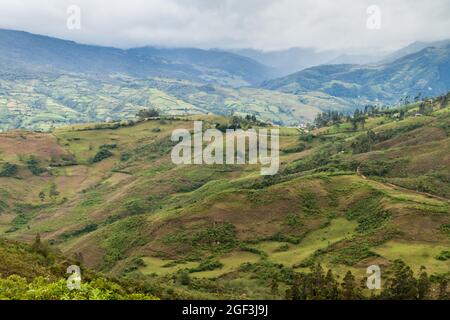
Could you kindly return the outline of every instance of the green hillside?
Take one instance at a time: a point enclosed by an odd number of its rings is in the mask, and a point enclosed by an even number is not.
[[[66,279],[70,276],[65,272],[70,265],[79,264],[77,260],[65,258],[62,254],[53,248],[48,247],[46,243],[35,242],[30,246],[20,243],[0,239],[0,258],[2,262],[0,266],[0,300],[126,300],[152,300],[157,299],[150,294],[146,294],[144,289],[129,283],[126,287],[116,280],[112,280],[94,273],[86,268],[82,268],[82,282],[79,290],[68,290]]]
[[[143,80],[122,75],[99,79],[80,75],[49,76],[39,75],[31,79],[16,77],[12,79],[0,78],[0,130],[19,128],[48,131],[53,127],[76,123],[98,122],[116,120],[134,119],[138,111],[145,108],[155,108],[167,115],[201,115],[214,114],[228,116],[232,114],[241,115],[252,114],[263,120],[281,124],[296,124],[313,120],[321,108],[303,103],[294,95],[261,89],[245,88],[236,89],[217,85],[206,85],[200,82],[162,78]]]
[[[261,86],[262,88],[274,90],[298,95],[303,103],[308,103],[312,97],[322,95],[332,101],[339,101],[340,109],[354,109],[361,105],[372,104],[391,105],[406,101],[413,101],[422,97],[433,97],[449,92],[450,56],[450,46],[448,42],[444,42],[441,46],[430,46],[416,52],[403,56],[403,53],[399,52],[400,57],[392,61],[389,60],[381,63],[365,65],[348,64],[334,65],[323,65],[309,68],[281,78],[265,81]]]
[[[192,119],[202,119],[206,128],[230,122],[226,117],[207,115],[181,119],[168,117],[136,123],[123,122],[67,126],[55,129],[50,133],[11,131],[0,134],[0,232],[2,237],[32,243],[37,234],[68,257],[74,256],[87,267],[112,277],[138,282],[148,288],[148,292],[164,299],[185,298],[295,298],[300,279],[312,269],[311,277],[322,277],[319,265],[332,270],[337,282],[341,283],[349,270],[359,283],[366,275],[366,267],[375,264],[382,267],[386,289],[381,293],[387,297],[398,297],[393,292],[390,277],[401,279],[408,269],[396,259],[404,260],[416,277],[422,272],[421,266],[425,266],[434,290],[427,293],[429,298],[446,298],[444,283],[449,276],[450,176],[450,105],[448,95],[396,109],[382,109],[353,118],[342,117],[309,132],[301,132],[294,128],[280,128],[281,168],[277,176],[261,177],[257,166],[202,165],[176,166],[170,161],[170,134],[176,128],[192,129]],[[241,120],[244,126],[258,126]]]

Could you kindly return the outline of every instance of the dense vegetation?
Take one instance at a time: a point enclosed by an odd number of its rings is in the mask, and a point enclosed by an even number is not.
[[[170,160],[170,134],[176,128],[192,129],[192,122],[170,117],[145,117],[140,121],[81,125],[58,128],[49,133],[15,131],[1,134],[0,169],[7,173],[0,177],[0,232],[2,237],[33,243],[28,249],[14,242],[4,241],[2,261],[10,261],[0,266],[1,282],[5,297],[96,298],[132,298],[157,297],[163,299],[211,298],[238,299],[360,299],[370,298],[393,299],[448,299],[450,224],[449,195],[450,107],[447,95],[432,100],[418,101],[395,109],[367,108],[351,115],[329,114],[314,128],[280,128],[281,166],[278,174],[270,177],[260,177],[258,165],[175,166]],[[203,116],[204,128],[259,128],[267,125],[250,116],[236,117]],[[75,293],[63,290],[65,271],[71,259],[89,272],[81,292]],[[382,271],[382,290],[373,292],[361,287],[367,277],[366,267],[378,264]]]

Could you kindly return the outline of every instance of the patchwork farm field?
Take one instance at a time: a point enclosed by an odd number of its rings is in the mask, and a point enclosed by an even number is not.
[[[75,260],[90,270],[121,281],[135,281],[150,288],[152,295],[163,298],[228,298],[283,299],[292,287],[298,274],[318,274],[318,267],[331,270],[336,281],[342,282],[349,270],[358,282],[365,280],[367,266],[378,265],[387,278],[402,260],[418,276],[424,266],[436,285],[449,274],[450,187],[448,183],[450,154],[448,115],[435,101],[427,117],[415,118],[415,105],[407,106],[405,119],[400,120],[393,116],[394,112],[368,117],[365,125],[354,128],[347,122],[323,127],[310,131],[284,127],[280,128],[280,170],[276,176],[261,177],[259,165],[174,165],[169,158],[174,143],[169,138],[175,128],[193,129],[193,120],[202,120],[204,129],[230,125],[231,121],[238,121],[243,128],[259,128],[264,124],[240,117],[202,116],[164,117],[140,121],[120,121],[58,127],[47,133],[12,131],[0,134],[0,230],[2,238],[34,244],[37,236],[49,248]],[[168,98],[153,92],[160,100]]]

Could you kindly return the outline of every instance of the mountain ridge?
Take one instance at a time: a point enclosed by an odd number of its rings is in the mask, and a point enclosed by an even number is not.
[[[117,73],[121,73],[140,78],[157,77],[170,77],[209,82],[220,81],[224,83],[228,80],[230,85],[243,85],[256,84],[260,81],[269,77],[272,71],[267,67],[249,58],[223,51],[182,48],[167,49],[154,47],[125,49],[92,45],[80,44],[76,42],[47,36],[38,35],[23,31],[0,29],[0,64],[3,69],[11,69],[34,73],[40,72],[62,74],[69,72],[96,75],[105,75]],[[168,56],[183,56],[183,52],[189,52],[189,50],[194,52],[202,57],[195,59],[195,55],[184,54],[184,60],[177,62],[169,61]]]
[[[436,96],[444,93],[450,89],[450,80],[448,76],[450,72],[450,45],[440,48],[428,47],[418,52],[412,53],[387,64],[359,65],[326,65],[309,68],[282,78],[265,81],[260,88],[283,91],[287,93],[304,94],[316,91],[324,92],[334,97],[347,99],[353,101],[363,98],[372,103],[393,104],[398,103],[400,99],[407,96],[414,97],[419,94],[426,96]]]

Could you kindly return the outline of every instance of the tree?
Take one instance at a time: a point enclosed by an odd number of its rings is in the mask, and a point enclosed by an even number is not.
[[[325,282],[324,287],[325,291],[324,294],[326,299],[331,300],[337,300],[339,297],[339,293],[338,284],[334,277],[334,276],[331,269],[329,269],[325,277]]]
[[[381,295],[389,299],[402,300],[412,300],[417,299],[418,295],[417,282],[413,275],[413,272],[410,267],[405,264],[402,260],[395,260],[392,267],[393,276],[388,280],[385,286],[386,288]]]
[[[34,241],[32,245],[33,252],[34,251],[46,257],[48,257],[49,253],[49,249],[47,243],[42,242],[41,239],[40,235],[41,234],[37,233]]]
[[[150,109],[145,109],[141,110],[137,113],[137,117],[140,119],[153,118],[161,116],[157,110],[153,108],[148,108]]]
[[[191,279],[188,271],[186,270],[182,270],[179,275],[179,281],[181,285],[185,285],[186,286],[190,285],[191,281]]]
[[[440,300],[444,300],[449,299],[449,295],[447,291],[448,281],[448,279],[444,277],[438,279],[439,286],[438,293],[438,299]]]
[[[271,284],[270,283],[271,293],[273,296],[277,296],[279,293],[279,287],[278,282],[276,278],[277,277],[272,277]]]
[[[17,165],[6,162],[5,165],[4,163],[0,169],[0,177],[11,177],[17,174]]]
[[[423,266],[422,265],[420,269],[421,271],[418,281],[417,280],[418,295],[418,299],[422,300],[426,298],[429,292],[430,288],[430,281],[428,275],[425,270],[427,269]]]
[[[355,278],[350,270],[346,274],[341,285],[342,289],[342,295],[343,299],[348,300],[354,300],[360,298],[360,294],[357,285]]]

